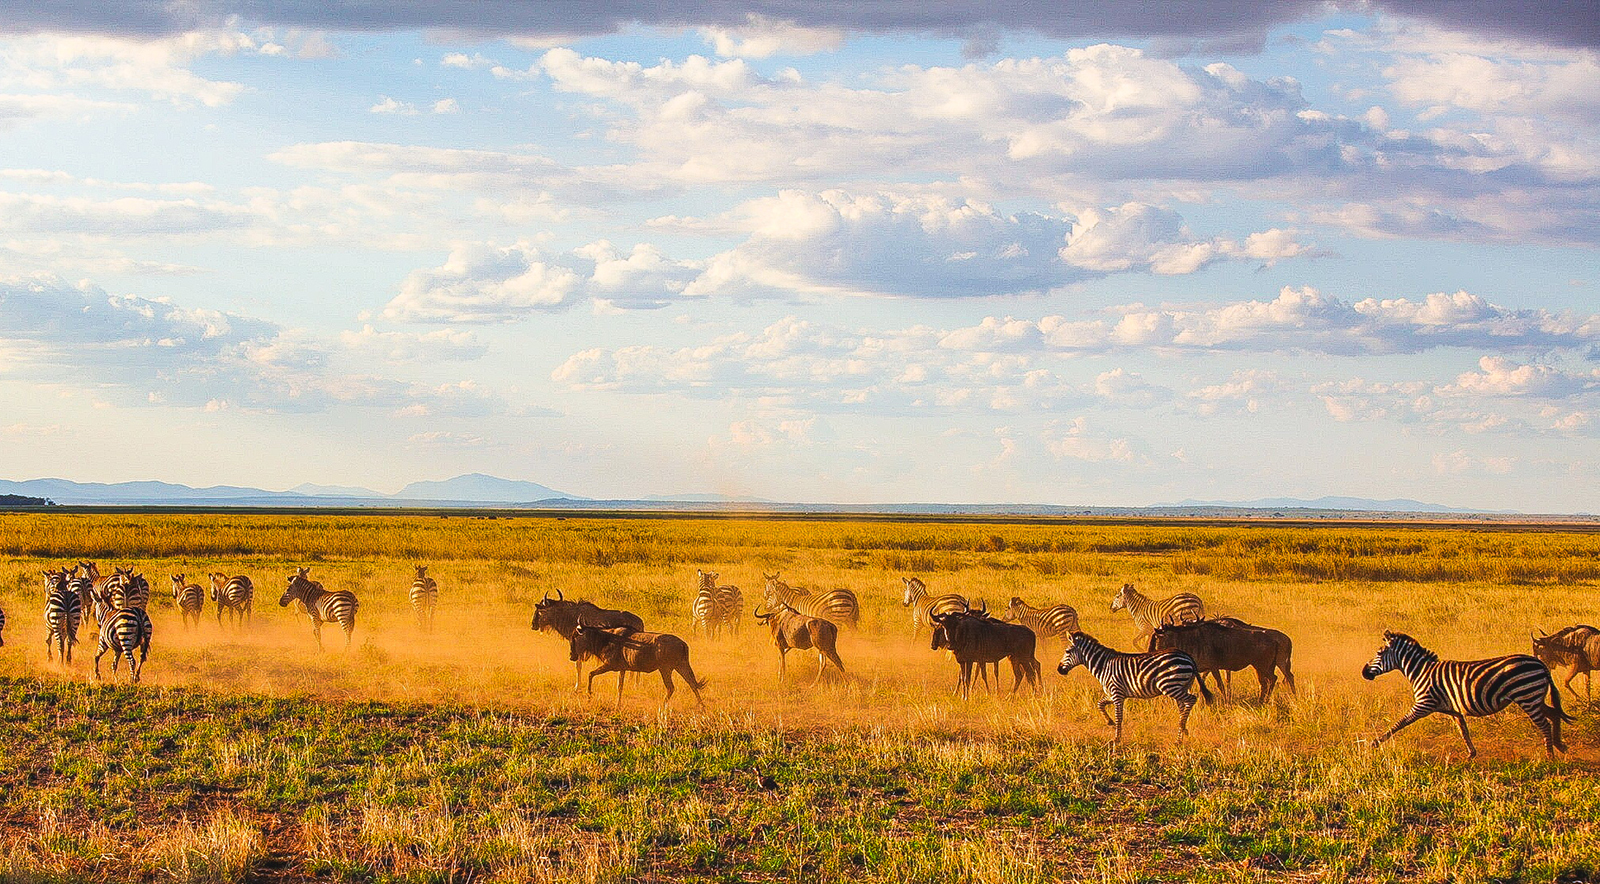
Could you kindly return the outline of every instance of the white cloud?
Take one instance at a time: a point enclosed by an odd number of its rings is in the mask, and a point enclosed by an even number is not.
[[[348,350],[392,363],[433,362],[448,360],[471,360],[480,358],[488,349],[472,332],[443,329],[422,333],[379,331],[369,324],[358,331],[344,330],[340,335],[340,343]]]
[[[369,108],[369,113],[380,114],[403,115],[407,116],[416,115],[418,111],[415,105],[398,101],[388,96],[381,96],[379,101]]]
[[[446,98],[436,101],[432,106],[432,112],[435,114],[450,114],[457,113],[461,110],[458,101],[454,98]]]
[[[1086,417],[1079,416],[1063,429],[1054,429],[1046,433],[1045,443],[1047,450],[1057,458],[1084,461],[1094,463],[1113,462],[1130,463],[1141,458],[1133,440],[1096,433],[1091,431]]]
[[[48,92],[89,88],[147,93],[153,98],[179,104],[198,103],[212,108],[228,104],[246,89],[239,83],[207,79],[190,71],[186,65],[204,56],[249,53],[272,55],[282,50],[277,44],[259,42],[249,34],[223,31],[199,31],[153,40],[126,39],[103,36],[46,34],[11,37],[0,43],[0,84]]]
[[[790,21],[774,19],[751,12],[744,25],[732,28],[718,27],[701,28],[701,33],[714,48],[717,55],[724,57],[766,58],[776,55],[808,55],[837,49],[844,41],[846,34],[843,29],[806,27]]]

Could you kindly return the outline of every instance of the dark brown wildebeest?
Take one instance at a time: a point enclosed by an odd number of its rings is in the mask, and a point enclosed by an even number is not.
[[[664,708],[674,692],[673,672],[680,674],[693,691],[698,704],[703,705],[700,690],[706,683],[695,676],[689,662],[689,646],[676,635],[635,631],[625,627],[607,628],[579,625],[573,631],[570,641],[570,659],[580,666],[583,659],[592,657],[601,663],[589,673],[588,692],[592,694],[593,679],[598,675],[614,671],[618,673],[618,702],[620,706],[624,678],[628,672],[642,673],[659,672],[665,688]]]
[[[1040,665],[1035,655],[1037,638],[1032,630],[1024,626],[1002,622],[977,613],[959,612],[932,615],[935,626],[931,649],[950,648],[961,667],[957,690],[964,699],[969,699],[973,665],[977,665],[981,672],[983,665],[1007,659],[1011,662],[1014,678],[1012,693],[1016,693],[1023,679],[1027,679],[1037,694],[1040,689]]]
[[[569,642],[578,626],[593,626],[603,628],[625,628],[635,631],[643,631],[643,620],[637,615],[626,611],[601,608],[587,601],[567,601],[558,588],[556,599],[551,599],[547,593],[537,605],[531,624],[532,631],[552,630]],[[575,661],[575,691],[583,687],[581,661]]]
[[[1557,633],[1531,637],[1534,655],[1553,671],[1557,667],[1567,667],[1569,671],[1563,686],[1576,697],[1576,693],[1571,684],[1577,674],[1584,674],[1586,679],[1586,699],[1592,703],[1592,671],[1600,657],[1600,629],[1586,625],[1575,625],[1560,629]]]
[[[803,614],[783,602],[777,602],[770,611],[763,613],[759,604],[753,610],[754,616],[769,627],[773,641],[780,653],[780,682],[786,677],[786,656],[790,649],[817,650],[820,665],[814,685],[821,679],[828,662],[832,662],[842,676],[846,671],[836,649],[838,627],[828,620]]]
[[[1281,631],[1250,625],[1234,618],[1219,618],[1183,624],[1169,624],[1157,628],[1151,637],[1148,648],[1151,652],[1172,648],[1183,650],[1194,660],[1202,678],[1210,672],[1225,697],[1228,693],[1222,686],[1221,674],[1251,667],[1256,669],[1262,693],[1257,702],[1265,703],[1270,697],[1281,672],[1289,690],[1296,691],[1291,666],[1292,641]]]

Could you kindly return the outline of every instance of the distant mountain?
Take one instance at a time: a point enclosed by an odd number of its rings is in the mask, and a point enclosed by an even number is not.
[[[140,481],[109,484],[101,483],[80,483],[58,478],[47,478],[19,482],[0,480],[0,493],[18,494],[48,498],[60,504],[101,503],[141,503],[171,499],[192,499],[223,500],[252,498],[272,493],[253,488],[234,486],[214,486],[198,489],[184,485],[154,481]]]
[[[1493,513],[1504,514],[1509,511],[1499,511],[1454,507],[1406,499],[1379,500],[1337,496],[1325,496],[1315,499],[1281,498],[1266,498],[1249,501],[1211,501],[1187,500],[1170,506],[1179,507],[1232,508],[1247,509],[1303,509],[1380,512],[1443,513]]]
[[[475,473],[455,477],[449,480],[413,482],[391,496],[398,500],[439,500],[496,503],[513,503],[532,502],[555,499],[581,500],[585,499],[530,482],[511,480]]]
[[[334,497],[375,498],[388,496],[383,493],[357,486],[321,485],[310,483],[303,483],[289,490],[290,493],[316,497]]]

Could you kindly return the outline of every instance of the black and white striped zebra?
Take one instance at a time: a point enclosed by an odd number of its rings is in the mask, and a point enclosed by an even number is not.
[[[911,609],[912,631],[913,638],[923,628],[933,629],[935,624],[933,619],[935,615],[958,613],[970,611],[970,602],[966,597],[952,592],[935,596],[929,594],[925,584],[920,578],[914,576],[902,579],[903,586],[902,605]]]
[[[279,602],[280,606],[286,606],[292,601],[297,601],[311,620],[319,648],[323,648],[321,633],[322,624],[326,622],[336,623],[344,631],[346,638],[345,650],[349,650],[359,602],[349,590],[326,591],[320,582],[308,579],[309,568],[299,567],[296,574],[288,576],[286,589]]]
[[[180,612],[185,630],[191,627],[190,619],[193,619],[193,627],[197,628],[202,614],[204,598],[204,592],[198,584],[189,583],[183,574],[173,574],[171,578],[174,603]]]
[[[1139,631],[1136,638],[1136,644],[1145,644],[1155,629],[1163,625],[1196,622],[1205,618],[1204,604],[1198,596],[1192,593],[1180,593],[1164,599],[1152,599],[1138,592],[1132,584],[1124,584],[1111,602],[1111,612],[1127,610]]]
[[[417,619],[418,627],[428,632],[432,631],[438,596],[438,585],[434,578],[427,575],[427,566],[415,565],[415,576],[409,590],[409,600]]]
[[[709,637],[715,638],[722,631],[737,632],[742,619],[743,595],[739,587],[731,585],[717,585],[719,573],[697,569],[698,590],[691,606],[691,616],[694,627],[704,632]]]
[[[63,569],[58,571],[44,571],[46,594],[44,617],[47,630],[46,641],[47,659],[55,659],[58,653],[61,660],[66,663],[71,663],[73,645],[77,643],[82,614],[80,598],[68,584],[68,571]]]
[[[3,608],[0,608],[0,647],[4,647],[4,635],[3,635],[6,622],[6,617]]]
[[[1042,608],[1035,608],[1027,604],[1019,597],[1012,597],[1006,616],[1003,619],[1020,623],[1030,628],[1041,638],[1054,638],[1070,641],[1071,635],[1079,630],[1078,614],[1074,608],[1065,604],[1058,604]]]
[[[249,577],[243,575],[231,576],[221,572],[215,572],[210,575],[211,586],[209,595],[216,608],[219,629],[223,624],[223,616],[226,611],[235,626],[242,626],[252,615],[253,585]]]
[[[860,604],[855,594],[847,588],[839,588],[816,594],[789,586],[778,578],[778,574],[764,575],[766,582],[764,597],[768,610],[780,604],[787,605],[796,611],[807,616],[828,620],[838,626],[858,627],[860,618]]]
[[[1186,723],[1197,700],[1189,688],[1196,683],[1209,705],[1214,699],[1202,682],[1198,684],[1198,671],[1194,660],[1183,651],[1172,649],[1146,653],[1124,653],[1106,647],[1084,632],[1075,632],[1058,665],[1058,673],[1065,675],[1081,664],[1095,676],[1103,688],[1104,698],[1097,706],[1108,722],[1116,727],[1116,742],[1120,743],[1123,732],[1123,707],[1126,699],[1153,699],[1164,695],[1173,698],[1179,709],[1178,729],[1187,735]],[[1116,707],[1115,719],[1105,712],[1108,704]]]
[[[1454,717],[1472,758],[1477,754],[1466,725],[1466,716],[1480,717],[1494,714],[1514,703],[1521,707],[1544,736],[1548,755],[1553,758],[1555,750],[1568,751],[1559,734],[1561,721],[1574,721],[1562,711],[1560,696],[1546,665],[1532,655],[1511,655],[1476,661],[1444,661],[1406,634],[1385,631],[1385,643],[1371,661],[1362,668],[1362,676],[1369,681],[1389,671],[1400,671],[1411,683],[1414,695],[1414,707],[1372,744],[1375,748],[1404,728],[1434,712]]]
[[[81,563],[68,572],[67,586],[79,599],[81,615],[85,617],[95,616],[95,604],[97,597],[94,591],[95,578],[93,575],[91,563]],[[98,617],[95,624],[98,629]],[[85,566],[92,570],[84,570]]]
[[[98,647],[95,663],[95,672],[97,680],[101,677],[100,660],[107,650],[113,651],[112,670],[115,674],[122,657],[127,659],[133,683],[138,683],[143,665],[147,658],[153,631],[152,623],[146,611],[141,608],[120,608],[107,612],[100,625]],[[134,656],[134,650],[140,651],[137,663]]]

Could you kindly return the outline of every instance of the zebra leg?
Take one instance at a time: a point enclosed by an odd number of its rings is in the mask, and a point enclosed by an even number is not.
[[[1113,720],[1110,714],[1106,712],[1106,707],[1116,702],[1119,709],[1119,718],[1120,716],[1120,702],[1109,699],[1104,699],[1098,703],[1098,709],[1105,718],[1107,722],[1108,726],[1116,725],[1117,722]]]
[[[1178,728],[1181,735],[1188,736],[1187,721],[1193,709],[1197,702],[1197,698],[1186,690],[1182,693],[1174,697],[1179,710]]]
[[[1553,690],[1553,682],[1551,693],[1555,705],[1547,706],[1541,697],[1538,701],[1520,704],[1530,719],[1545,738],[1547,754],[1552,759],[1556,748],[1565,753],[1568,749],[1561,739],[1560,730],[1561,721],[1565,716],[1560,707],[1559,693]]]
[[[140,679],[140,667],[136,665],[134,659],[133,650],[131,647],[126,649],[126,655],[128,659],[132,683],[137,684]]]
[[[1373,747],[1376,748],[1401,730],[1432,713],[1434,709],[1426,707],[1418,706],[1413,709],[1386,732],[1374,741]]]
[[[1115,743],[1120,745],[1123,735],[1124,707],[1124,700],[1120,697],[1115,701],[1116,715],[1115,722],[1116,732]]]
[[[1462,736],[1469,750],[1469,760],[1476,757],[1477,751],[1471,740],[1466,721],[1465,716],[1458,712],[1445,712],[1444,714],[1450,715],[1455,718]],[[1536,719],[1535,722],[1545,734],[1548,743],[1549,736],[1548,731],[1544,724]]]

